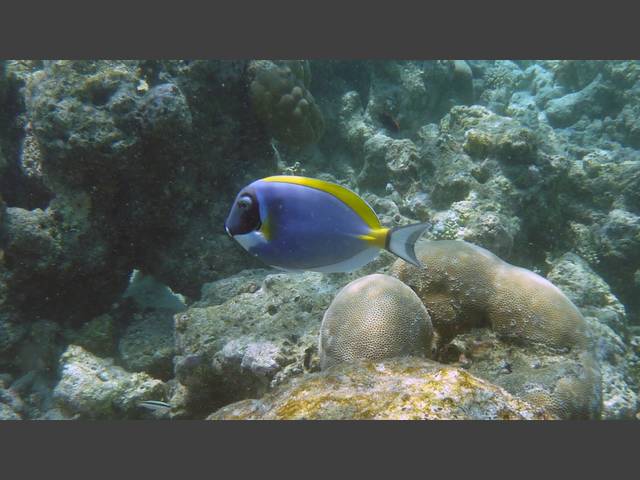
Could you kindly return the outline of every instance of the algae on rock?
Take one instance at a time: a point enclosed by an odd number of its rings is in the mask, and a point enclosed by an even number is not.
[[[514,397],[502,389],[470,374],[464,370],[443,365],[428,360],[406,357],[379,361],[361,361],[354,363],[337,365],[325,371],[295,378],[258,400],[244,400],[224,407],[209,416],[209,420],[242,419],[289,420],[341,419],[434,420],[450,419],[497,420],[551,419],[555,417]]]

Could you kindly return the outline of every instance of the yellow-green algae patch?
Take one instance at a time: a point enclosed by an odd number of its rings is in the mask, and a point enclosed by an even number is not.
[[[511,395],[502,388],[478,378],[463,370],[416,357],[403,357],[377,361],[358,361],[353,363],[336,365],[322,372],[295,378],[258,400],[246,400],[226,406],[209,416],[211,420],[232,419],[279,419],[284,420],[307,419],[387,419],[391,420],[488,419],[552,419],[556,417]]]

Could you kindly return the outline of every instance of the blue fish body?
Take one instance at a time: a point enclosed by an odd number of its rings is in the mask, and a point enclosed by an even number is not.
[[[324,272],[352,271],[374,259],[381,249],[389,247],[389,234],[393,229],[383,228],[372,209],[358,195],[343,187],[327,182],[303,177],[275,176],[253,182],[239,193],[225,224],[226,231],[248,251],[270,265],[287,270],[310,270]],[[427,227],[421,224],[420,233]]]

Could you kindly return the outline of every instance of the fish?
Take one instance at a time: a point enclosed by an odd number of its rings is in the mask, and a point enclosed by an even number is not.
[[[329,181],[299,176],[277,175],[256,180],[239,191],[224,224],[225,232],[251,254],[269,265],[285,271],[350,272],[365,265],[377,257],[381,250],[385,249],[415,266],[422,267],[414,252],[415,242],[431,224],[420,223],[390,228],[383,227],[374,211],[359,195],[347,188]]]
[[[149,410],[156,411],[162,411],[169,410],[173,407],[169,403],[153,400],[142,401],[138,402],[138,406]]]
[[[387,111],[383,111],[380,116],[380,120],[384,127],[390,131],[396,133],[400,131],[400,124],[397,118],[393,115]]]

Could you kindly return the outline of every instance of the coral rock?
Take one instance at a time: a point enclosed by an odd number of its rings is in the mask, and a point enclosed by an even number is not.
[[[61,378],[54,390],[54,399],[63,411],[76,415],[81,418],[95,419],[114,418],[134,418],[140,414],[139,402],[145,400],[163,400],[167,392],[167,386],[159,380],[154,379],[145,373],[130,373],[117,366],[110,360],[93,356],[79,346],[70,345],[60,359]]]
[[[333,283],[333,277],[311,272],[296,275],[284,274],[270,274],[265,270],[247,270],[233,277],[215,282],[203,288],[206,300],[174,316],[176,345],[175,372],[177,380],[187,388],[185,411],[194,416],[207,413],[224,404],[261,395],[272,386],[293,375],[318,369],[317,347],[320,319],[338,289],[348,282],[341,276],[336,276],[340,283]],[[230,296],[225,301],[208,293],[217,290],[217,285]]]
[[[118,350],[124,366],[130,371],[137,372],[146,372],[155,377],[166,380],[172,377],[173,371],[173,356],[175,352],[174,329],[174,323],[171,313],[159,311],[137,315],[121,337],[118,346]]]
[[[324,123],[322,115],[313,97],[308,89],[308,85],[310,77],[307,63],[294,61],[277,63],[263,60],[252,62],[248,69],[253,79],[250,85],[250,93],[256,114],[267,126],[277,140],[290,145],[301,146],[317,142],[324,130]]]
[[[323,372],[296,378],[259,400],[247,400],[226,406],[209,416],[210,420],[238,419],[293,420],[329,419],[428,420],[453,419],[551,419],[555,417],[510,395],[503,389],[471,375],[463,370],[442,365],[418,358],[406,357],[377,362],[367,361],[338,365]]]

